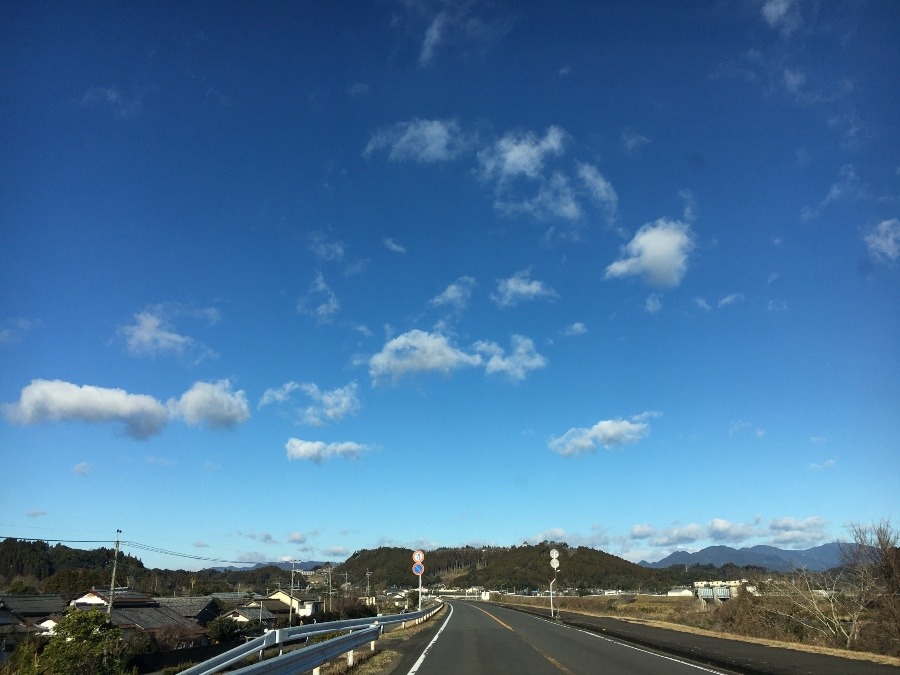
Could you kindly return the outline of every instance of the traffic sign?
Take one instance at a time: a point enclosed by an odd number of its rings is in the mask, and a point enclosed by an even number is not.
[[[413,561],[417,563],[422,563],[425,558],[425,553],[420,550],[416,550],[412,555]]]
[[[415,575],[420,576],[424,573],[424,566],[421,562],[417,562],[412,566],[412,570]]]
[[[550,555],[552,559],[556,559],[559,557],[559,553],[557,549],[551,549],[550,554]]]
[[[553,558],[550,563],[551,567],[555,569],[559,568],[559,563],[558,559],[554,558]]]

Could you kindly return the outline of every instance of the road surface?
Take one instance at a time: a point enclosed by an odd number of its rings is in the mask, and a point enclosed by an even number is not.
[[[497,606],[451,602],[447,618],[438,618],[443,622],[437,635],[408,673],[414,675],[504,674],[529,675],[595,675],[599,673],[614,673],[618,675],[697,675],[728,672],[686,662],[680,659],[613,641],[605,637]]]

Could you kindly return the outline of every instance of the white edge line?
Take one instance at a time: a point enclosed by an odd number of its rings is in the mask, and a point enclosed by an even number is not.
[[[707,672],[719,675],[724,675],[721,671],[715,670],[687,661],[657,652],[648,650],[628,643],[621,640],[613,639],[609,637],[578,628],[573,629],[590,636],[597,638],[644,653],[685,665]]]
[[[422,653],[407,675],[414,675],[422,664],[427,654],[440,636],[442,632],[446,627],[453,613],[453,606],[449,603],[446,605],[450,608],[450,612],[441,627]]]

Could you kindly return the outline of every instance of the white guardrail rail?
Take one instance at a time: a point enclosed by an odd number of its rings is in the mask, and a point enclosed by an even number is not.
[[[318,635],[341,632],[346,634],[247,666],[230,672],[235,674],[248,675],[264,674],[271,675],[286,675],[307,672],[346,654],[352,666],[352,650],[370,641],[374,651],[374,644],[385,626],[414,622],[418,623],[429,618],[443,607],[443,602],[415,612],[311,624],[290,628],[273,630],[213,658],[182,671],[180,675],[212,675],[257,653],[262,657],[263,650]]]

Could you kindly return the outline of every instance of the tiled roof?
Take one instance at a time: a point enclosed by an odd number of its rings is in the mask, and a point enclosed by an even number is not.
[[[158,605],[157,599],[129,588],[116,588],[113,597],[113,607],[154,606]],[[105,603],[109,603],[110,592],[110,588],[94,588],[72,602],[78,606],[91,603],[78,602],[92,595],[101,600]]]
[[[167,607],[186,617],[195,617],[214,602],[212,596],[190,596],[188,597],[161,597],[157,598],[160,606]]]
[[[22,617],[44,617],[53,614],[60,614],[66,611],[67,605],[61,596],[53,594],[48,595],[20,594],[0,595],[0,608],[4,608]]]
[[[117,608],[114,603],[111,619],[113,624],[121,628],[134,627],[149,631],[172,627],[191,635],[200,635],[205,633],[204,629],[195,622],[182,616],[173,610],[166,607],[133,607]]]

